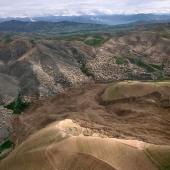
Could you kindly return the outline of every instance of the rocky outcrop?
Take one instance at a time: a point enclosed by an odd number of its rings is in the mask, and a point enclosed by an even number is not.
[[[9,102],[14,100],[18,95],[18,94],[20,91],[19,81],[15,78],[11,76],[4,74],[0,73],[0,104],[4,104],[9,103]]]
[[[1,106],[0,107],[0,147],[10,136],[10,135],[13,131],[13,129],[10,121],[12,113],[12,111],[5,108]]]

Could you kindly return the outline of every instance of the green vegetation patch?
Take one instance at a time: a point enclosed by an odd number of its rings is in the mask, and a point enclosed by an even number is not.
[[[100,46],[109,40],[110,36],[110,34],[95,34],[90,36],[92,37],[91,38],[84,41],[85,44],[93,46]]]
[[[5,44],[11,43],[9,42],[12,42],[12,39],[11,38],[7,38],[6,40],[5,38],[5,42],[4,40]]]
[[[13,143],[9,140],[7,141],[0,146],[0,152],[1,154],[3,150],[7,149],[12,147]]]
[[[104,39],[102,35],[98,34],[96,34],[94,35],[91,36],[95,39],[102,40]]]
[[[160,146],[153,145],[149,146],[146,150],[146,153],[160,166],[161,170],[170,170],[170,146]]]
[[[140,67],[144,68],[149,72],[155,72],[156,71],[154,67],[152,66],[153,65],[147,64],[138,59],[130,58],[127,59],[133,64],[135,64]],[[154,66],[156,66],[155,64]]]
[[[4,35],[3,38],[5,44],[9,44],[8,43],[12,42],[12,35],[8,33]]]
[[[12,147],[13,145],[13,143],[9,140],[7,141],[0,146],[0,154],[5,150]],[[2,155],[0,155],[0,161],[4,159],[4,158],[8,156],[9,152],[6,153]]]
[[[170,76],[162,76],[160,77],[156,80],[154,81],[157,82],[168,81],[169,83],[170,79]]]
[[[111,38],[113,36],[109,33],[85,33],[71,34],[70,32],[70,34],[58,37],[49,37],[45,39],[52,40],[62,40],[71,41],[69,42],[74,41],[81,41],[88,45],[95,46],[99,46],[103,44]]]
[[[85,64],[82,64],[81,68],[80,68],[83,73],[89,77],[89,76],[93,76],[94,75],[90,73],[86,67]]]
[[[151,64],[149,65],[159,70],[162,70],[162,65],[159,65]]]
[[[128,64],[128,61],[125,59],[120,58],[116,58],[116,63],[117,65]]]
[[[85,43],[85,44],[95,46],[100,46],[102,43],[101,44],[102,40],[96,39],[88,39],[90,40],[86,40]]]
[[[170,38],[170,28],[166,27],[167,28],[159,28],[154,31],[159,34],[163,37],[166,38]]]
[[[145,68],[148,72],[155,72],[155,69],[151,66],[147,64],[146,64],[140,60],[140,61],[137,62],[137,64],[140,68],[141,67]]]
[[[103,96],[101,96],[103,100],[107,101],[119,99],[123,98],[125,96],[119,91],[121,84],[122,83],[112,83],[114,84],[110,84],[102,95]]]
[[[22,112],[29,106],[30,106],[31,103],[26,102],[22,101],[21,95],[18,95],[17,99],[5,106],[4,107],[13,111],[14,114],[21,114],[21,112]]]

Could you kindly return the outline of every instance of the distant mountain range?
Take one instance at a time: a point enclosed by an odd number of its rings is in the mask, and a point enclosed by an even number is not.
[[[82,23],[66,21],[56,22],[41,21],[33,22],[20,21],[14,20],[10,20],[12,21],[8,21],[2,22],[0,24],[0,31],[17,32],[24,32],[31,33],[29,32],[48,33],[62,34],[81,33],[85,33],[103,31],[116,30],[135,29],[144,30],[157,28],[168,27],[170,24],[170,20],[155,21],[155,20],[148,21],[142,20],[125,24],[113,25],[86,23]]]
[[[137,21],[141,20],[148,21],[156,21],[169,20],[170,18],[170,14],[132,14],[130,15],[119,14],[115,15],[100,15],[94,16],[90,15],[72,16],[49,16],[39,17],[35,17],[29,18],[31,17],[19,18],[21,17],[15,18],[11,17],[5,18],[0,18],[0,22],[2,22],[12,20],[16,20],[28,22],[30,21],[34,22],[38,21],[57,22],[66,21],[84,23],[102,24],[115,25],[119,24],[123,24]]]
[[[0,31],[19,32],[36,32],[55,33],[63,34],[83,32],[94,31],[98,31],[108,29],[112,27],[114,27],[113,26],[98,24],[79,23],[66,21],[58,22],[36,21],[38,22],[26,22],[14,20],[10,20],[12,21],[7,21],[0,23]]]

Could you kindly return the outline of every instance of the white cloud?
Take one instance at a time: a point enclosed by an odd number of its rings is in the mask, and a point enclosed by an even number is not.
[[[133,13],[145,13],[160,12],[169,13],[170,11],[170,0],[120,0],[122,1],[114,0],[88,0],[84,1],[72,0],[73,1],[67,0],[59,0],[61,1],[55,0],[14,0],[16,1],[10,0],[0,0],[1,1],[0,10],[0,17],[19,16],[29,16],[29,17],[45,15],[76,15],[87,14],[91,15],[100,14],[105,14],[126,13],[128,14]]]

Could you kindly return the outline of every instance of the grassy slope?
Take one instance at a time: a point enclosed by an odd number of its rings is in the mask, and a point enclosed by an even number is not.
[[[83,163],[84,169],[91,169],[101,170],[106,169],[104,170],[110,169],[110,166],[116,168],[114,169],[127,170],[135,170],[139,169],[142,170],[157,169],[157,168],[150,160],[144,152],[134,147],[129,146],[121,143],[117,141],[114,139],[107,139],[88,137],[72,137],[58,144],[53,146],[51,149],[53,156],[55,155],[54,163],[55,162],[59,161],[62,170],[62,168],[71,169],[83,169],[82,167],[82,163]],[[84,163],[84,159],[86,160]],[[97,165],[96,163],[97,160]],[[57,167],[57,162],[56,165]]]
[[[55,141],[55,136],[57,132],[58,131],[53,131],[52,129],[46,128],[48,129],[43,129],[38,132],[34,135],[32,136],[26,141],[22,144],[16,149],[4,160],[0,163],[0,169],[4,169],[12,170],[16,169],[18,170],[22,169],[25,170],[30,169],[39,170],[40,168],[40,163],[41,165],[41,170],[53,170],[53,169],[50,164],[45,155],[46,149],[47,146]],[[38,163],[39,161],[39,165]]]
[[[149,156],[161,167],[161,170],[170,170],[170,146],[161,146],[153,145],[149,145],[149,147],[147,147],[146,151]]]
[[[128,61],[125,59],[120,58],[116,58],[116,63],[117,65],[128,64]]]
[[[7,157],[10,151],[12,150],[13,144],[10,140],[8,140],[0,146],[0,161],[6,157]],[[5,152],[5,153],[2,152],[6,151]]]
[[[140,67],[144,68],[149,72],[155,72],[156,71],[155,68],[161,70],[161,67],[157,65],[151,64],[147,64],[143,62],[140,60],[132,58],[128,58],[129,61],[133,64],[135,64]]]
[[[119,89],[120,85],[120,83],[116,83],[109,85],[102,95],[103,96],[101,96],[103,100],[112,100],[116,99],[123,98],[124,95],[120,93]]]
[[[136,169],[145,170],[156,170],[157,168],[147,156],[143,151],[136,148],[120,142],[114,139],[106,139],[90,137],[69,137],[66,129],[60,128],[62,129],[57,128],[57,123],[53,123],[52,125],[39,131],[33,135],[12,152],[7,158],[0,162],[0,170],[15,170],[13,169],[21,170],[40,170],[51,170],[55,167],[56,169],[75,170],[87,170],[91,169],[96,170],[111,170],[115,169],[126,170],[138,170]]]
[[[124,98],[129,97],[138,96],[142,96],[155,91],[159,91],[162,95],[164,97],[169,97],[170,91],[170,82],[167,81],[163,82],[140,82],[136,81],[132,82],[128,81],[130,82],[124,82],[114,83],[108,86],[105,91],[102,95],[102,99],[107,101],[108,100],[112,100]]]

